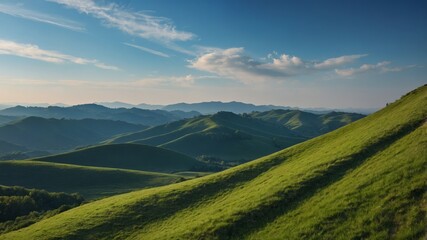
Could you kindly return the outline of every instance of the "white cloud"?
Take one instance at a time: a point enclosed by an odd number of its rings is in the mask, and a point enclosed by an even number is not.
[[[145,78],[127,83],[128,84],[135,87],[191,87],[191,86],[195,85],[198,80],[207,79],[218,78],[215,76],[198,75],[194,75],[188,74],[190,75],[178,76],[167,76],[151,77]]]
[[[68,62],[83,65],[93,65],[99,68],[110,70],[119,70],[119,68],[105,64],[94,59],[87,59],[59,53],[55,51],[45,50],[40,48],[36,45],[28,44],[17,43],[12,41],[4,40],[0,39],[0,55],[12,55],[27,58],[48,62],[53,63],[64,63]]]
[[[50,86],[73,87],[86,87],[118,89],[133,89],[156,88],[171,88],[182,87],[186,88],[194,86],[198,80],[216,78],[216,76],[196,75],[190,75],[176,76],[169,76],[147,77],[139,79],[127,81],[103,81],[83,80],[69,79],[49,80],[13,78],[8,77],[0,78],[0,83],[5,84],[23,85],[34,86]]]
[[[123,44],[140,50],[146,52],[162,57],[169,58],[170,56],[162,52],[158,51],[148,48],[141,46],[128,43],[123,43]]]
[[[126,33],[146,39],[157,40],[164,42],[179,41],[186,41],[195,37],[194,33],[176,30],[176,28],[173,24],[170,19],[162,17],[158,17],[150,15],[144,12],[135,12],[127,10],[114,3],[101,5],[92,0],[47,0],[49,1],[64,5],[77,10],[82,13],[90,15],[103,21],[108,26],[117,28]]]
[[[0,4],[0,13],[22,18],[34,21],[53,25],[71,30],[78,31],[83,31],[86,29],[79,24],[73,21],[68,20],[34,11],[25,9],[18,5],[12,5]]]
[[[387,72],[398,72],[408,68],[413,67],[414,66],[400,67],[388,67],[389,64],[390,66],[390,61],[384,61],[376,64],[364,64],[362,65],[358,68],[338,69],[335,70],[336,73],[341,76],[351,76],[357,74],[374,71]]]
[[[246,55],[243,48],[233,48],[225,49],[209,48],[207,51],[191,61],[189,67],[200,70],[216,74],[223,77],[234,79],[245,82],[257,81],[271,79],[283,79],[293,76],[297,76],[327,70],[331,70],[336,66],[349,63],[366,55],[351,55],[328,59],[322,62],[306,61],[298,57],[285,54],[279,55],[276,53],[268,55],[267,61],[259,61]]]
[[[319,63],[314,64],[314,67],[320,69],[322,69],[334,67],[341,65],[342,65],[353,62],[353,61],[363,57],[367,56],[367,54],[361,54],[357,55],[351,55],[343,56],[335,58],[331,58]]]
[[[200,56],[190,62],[190,67],[200,70],[216,74],[223,77],[231,78],[240,80],[247,81],[255,79],[260,80],[264,77],[271,76],[275,74],[275,70],[263,69],[261,66],[262,64],[249,57],[245,56],[243,48],[230,48],[228,49],[218,49]]]

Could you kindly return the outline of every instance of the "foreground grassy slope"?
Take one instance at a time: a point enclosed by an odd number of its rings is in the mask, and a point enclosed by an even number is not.
[[[104,145],[87,148],[62,154],[34,159],[37,161],[71,164],[89,166],[118,168],[136,170],[162,172],[170,172],[185,171],[204,168],[205,164],[204,163],[182,154],[165,149],[138,144],[111,144],[109,145]]]
[[[0,184],[10,186],[22,186],[28,188],[44,189],[48,191],[74,193],[79,193],[87,199],[91,199],[105,196],[109,196],[120,193],[127,192],[137,189],[156,186],[166,185],[178,181],[182,177],[175,175],[137,171],[109,168],[91,167],[63,164],[32,161],[21,160],[17,161],[0,161]]]
[[[361,120],[325,135],[302,143],[279,152],[216,174],[172,185],[115,196],[90,203],[37,223],[27,228],[0,236],[4,239],[169,239],[367,239],[411,238],[420,239],[425,237],[427,195],[426,190],[427,168],[427,126],[425,122],[427,115],[427,87],[423,86],[384,109]]]
[[[220,112],[216,114],[176,122],[151,128],[143,131],[118,137],[109,141],[115,143],[132,142],[162,147],[186,154],[193,157],[208,159],[212,158],[218,160],[243,162],[277,151],[283,148],[300,142],[306,139],[300,136],[284,127],[254,118],[246,117],[229,112]]]

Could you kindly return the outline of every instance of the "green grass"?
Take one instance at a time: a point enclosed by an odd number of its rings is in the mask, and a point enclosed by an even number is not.
[[[91,147],[63,154],[39,158],[34,160],[38,161],[60,163],[88,166],[117,168],[146,171],[163,172],[170,173],[180,171],[188,171],[194,169],[200,169],[206,165],[204,163],[182,154],[165,149],[156,147],[138,144],[110,144]]]
[[[202,159],[209,158],[231,162],[245,162],[277,151],[284,148],[306,140],[306,138],[298,135],[286,128],[282,126],[246,116],[247,117],[227,112],[220,112],[216,114],[189,119],[155,127],[139,132],[117,137],[109,141],[115,143],[131,142],[151,145],[173,150],[194,157]]]
[[[0,161],[0,184],[10,186],[22,186],[28,188],[44,189],[53,192],[79,193],[87,199],[93,199],[117,194],[139,189],[170,184],[178,181],[183,177],[176,175],[120,169],[109,168],[91,167],[65,164],[42,162],[34,161],[20,160],[18,161]]]
[[[427,116],[427,85],[412,92],[386,108],[359,121],[322,136],[288,148],[276,153],[222,172],[176,184],[119,195],[93,202],[49,218],[21,230],[2,235],[2,239],[284,239],[425,239],[427,196],[426,192],[427,166],[427,127],[425,123]]]

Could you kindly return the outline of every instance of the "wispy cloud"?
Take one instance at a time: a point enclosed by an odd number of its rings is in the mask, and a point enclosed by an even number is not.
[[[125,9],[114,3],[107,4],[103,5],[99,4],[93,0],[47,0],[49,1],[64,5],[70,8],[72,8],[101,20],[108,26],[117,28],[126,33],[146,39],[165,42],[178,41],[186,41],[196,37],[193,33],[177,30],[175,26],[170,19],[162,17],[153,16],[148,14],[145,12],[135,12]]]
[[[194,75],[188,74],[190,75],[176,76],[166,76],[150,77],[144,78],[126,83],[126,85],[129,85],[133,87],[189,87],[193,86],[198,83],[197,82],[197,81],[205,79],[212,79],[217,78],[217,76],[203,75]]]
[[[189,67],[200,70],[216,74],[223,77],[234,79],[244,82],[259,81],[270,79],[280,79],[333,69],[338,66],[353,62],[355,60],[364,56],[366,54],[342,56],[335,58],[327,59],[323,61],[307,61],[295,56],[285,54],[279,55],[277,53],[269,55],[265,61],[256,60],[246,55],[243,48],[231,48],[227,49],[209,48],[207,52],[190,61]]]
[[[6,14],[12,16],[30,20],[43,23],[54,25],[63,28],[75,31],[83,31],[86,29],[79,24],[73,21],[49,15],[35,11],[22,8],[22,6],[18,5],[12,5],[0,4],[0,13]]]
[[[415,65],[406,66],[402,67],[390,67],[388,66],[392,63],[388,61],[384,61],[376,64],[364,64],[357,68],[340,69],[336,69],[335,71],[338,75],[347,77],[348,76],[352,76],[358,74],[375,71],[384,73],[387,72],[399,72],[405,70],[409,68],[415,67]]]
[[[170,56],[162,52],[158,51],[148,48],[141,46],[128,43],[123,43],[123,44],[140,50],[146,52],[162,57],[169,58]]]
[[[320,69],[330,68],[350,63],[360,58],[367,56],[367,54],[360,54],[356,55],[350,55],[327,59],[322,62],[314,64],[314,67]]]
[[[83,65],[93,65],[97,67],[102,69],[113,70],[120,70],[117,67],[106,64],[94,59],[87,59],[64,54],[54,51],[41,49],[37,45],[17,43],[12,41],[4,40],[0,39],[0,55],[12,55],[27,58],[48,62],[53,63],[66,63],[66,62]]]
[[[176,76],[167,76],[147,77],[134,80],[126,81],[103,81],[83,80],[69,79],[47,80],[18,78],[12,79],[8,77],[2,78],[0,75],[0,83],[5,84],[14,84],[34,86],[51,86],[74,87],[92,87],[96,88],[123,89],[133,89],[156,88],[172,88],[179,87],[186,88],[194,86],[198,80],[216,78],[215,76],[195,75],[188,74],[190,75]]]

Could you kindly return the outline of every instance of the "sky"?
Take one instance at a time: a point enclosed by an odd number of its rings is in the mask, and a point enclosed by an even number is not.
[[[114,0],[0,0],[0,103],[58,103],[73,104],[120,101],[131,103],[167,104],[180,102],[231,101],[299,107],[351,108],[379,108],[395,100],[408,91],[427,83],[427,1],[346,1],[214,0]]]

